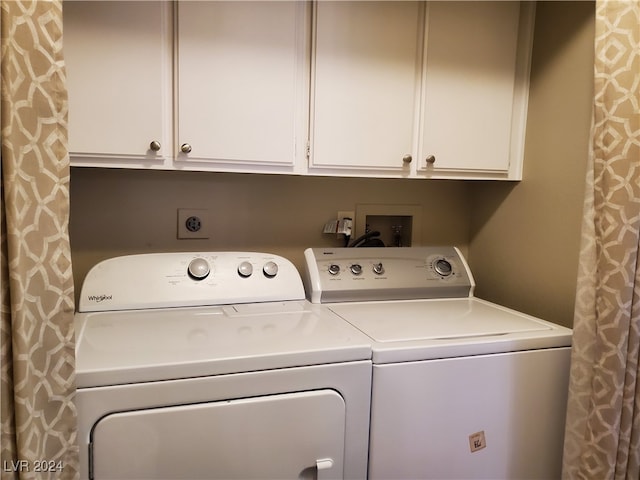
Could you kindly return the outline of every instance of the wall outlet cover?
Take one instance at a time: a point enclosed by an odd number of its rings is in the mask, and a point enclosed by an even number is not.
[[[211,232],[211,221],[209,217],[209,211],[206,209],[201,209],[179,208],[177,212],[177,239],[209,239]]]

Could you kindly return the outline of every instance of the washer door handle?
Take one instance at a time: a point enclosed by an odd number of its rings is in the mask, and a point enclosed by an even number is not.
[[[316,461],[317,477],[316,475],[317,480],[320,480],[334,477],[330,474],[334,464],[333,459],[318,459]]]

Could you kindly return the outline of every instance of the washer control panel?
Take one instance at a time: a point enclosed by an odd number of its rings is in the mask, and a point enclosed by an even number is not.
[[[380,248],[365,248],[306,249],[305,254],[305,273],[304,280],[308,298],[315,303],[323,303],[349,301],[393,300],[404,299],[468,297],[473,294],[473,279],[465,259],[456,247],[432,247]]]
[[[158,253],[122,256],[105,260],[93,267],[84,279],[78,310],[82,312],[214,305],[275,301],[302,300],[305,296],[301,277],[293,264],[283,257],[266,253],[244,252],[195,252],[191,253]]]

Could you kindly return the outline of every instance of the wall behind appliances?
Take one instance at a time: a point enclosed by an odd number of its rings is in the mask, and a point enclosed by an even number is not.
[[[484,182],[470,185],[471,211],[469,260],[478,285],[477,292],[479,296],[567,326],[572,326],[574,305],[593,90],[594,3],[581,1],[557,2],[537,2],[523,182],[514,185]]]
[[[102,259],[120,255],[149,252],[234,250],[271,252],[285,256],[302,268],[304,248],[315,246],[342,246],[335,235],[322,234],[322,226],[337,215],[338,210],[354,210],[356,204],[380,203],[394,205],[419,205],[422,209],[421,244],[454,244],[466,251],[469,238],[467,188],[462,181],[427,181],[400,179],[371,179],[193,172],[125,170],[73,167],[71,174],[71,210],[70,231],[76,296],[79,295],[81,283],[89,269]],[[177,208],[208,208],[214,224],[210,240],[177,240]]]

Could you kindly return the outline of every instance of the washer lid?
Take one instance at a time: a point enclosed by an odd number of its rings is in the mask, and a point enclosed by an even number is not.
[[[457,299],[441,299],[332,304],[330,309],[367,335],[375,342],[373,346],[373,360],[377,363],[420,360],[541,348],[571,345],[571,330],[476,298]]]
[[[222,374],[371,359],[370,339],[327,310],[304,301],[291,301],[220,306],[111,312],[78,313],[75,318],[77,340],[76,355],[78,387],[124,384]]]
[[[498,309],[492,306],[467,299],[457,299],[450,301],[437,300],[425,301],[393,302],[354,304],[342,304],[330,307],[333,311],[378,342],[405,341],[427,339],[443,340],[470,337],[479,337],[531,331],[550,330],[550,326],[538,320]]]

